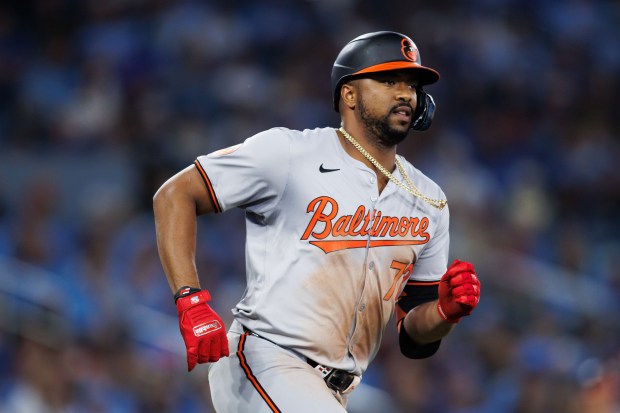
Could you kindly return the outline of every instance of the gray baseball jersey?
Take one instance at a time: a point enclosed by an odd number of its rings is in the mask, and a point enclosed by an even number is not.
[[[426,283],[437,282],[446,271],[449,245],[449,213],[447,207],[440,210],[413,196],[390,181],[380,194],[375,172],[346,153],[332,127],[300,131],[275,128],[260,133],[233,147],[199,157],[196,162],[218,213],[238,206],[245,210],[247,229],[246,253],[247,289],[233,311],[236,321],[274,343],[297,352],[321,364],[361,375],[377,353],[385,327],[394,312],[395,303],[407,281]],[[404,159],[399,157],[411,179],[423,194],[434,199],[446,199],[440,187]],[[394,174],[399,181],[403,179],[397,169]]]

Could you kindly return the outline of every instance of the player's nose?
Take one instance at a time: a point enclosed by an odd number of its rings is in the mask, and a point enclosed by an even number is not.
[[[395,90],[395,98],[400,101],[409,102],[413,101],[416,97],[416,89],[411,84],[407,82],[401,81],[402,82],[397,82]]]

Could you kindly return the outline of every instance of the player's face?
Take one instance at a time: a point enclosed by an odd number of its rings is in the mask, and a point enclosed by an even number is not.
[[[417,102],[417,96],[416,91],[417,81],[414,75],[409,71],[393,71],[374,74],[369,77],[358,80],[358,92],[356,105],[359,110],[359,115],[366,128],[380,140],[385,146],[392,146],[399,143],[405,139],[411,127]]]

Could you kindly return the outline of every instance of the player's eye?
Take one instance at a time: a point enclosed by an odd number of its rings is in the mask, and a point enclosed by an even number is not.
[[[386,86],[394,86],[398,83],[396,80],[390,79],[384,79],[383,82]],[[418,82],[409,82],[408,84],[407,82],[407,87],[412,90],[416,90],[418,86],[417,83]]]

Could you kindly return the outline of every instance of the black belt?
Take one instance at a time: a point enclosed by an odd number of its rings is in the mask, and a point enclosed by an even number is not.
[[[344,393],[352,390],[351,386],[355,380],[356,376],[353,374],[346,371],[332,368],[321,365],[313,360],[306,358],[307,363],[322,374],[324,380],[329,388],[340,393]],[[277,345],[276,343],[263,337],[243,326],[244,332],[256,337],[269,341],[272,343]]]
[[[353,383],[356,377],[354,374],[342,370],[330,368],[319,364],[313,360],[307,358],[306,360],[309,365],[320,372],[323,376],[325,382],[330,389],[343,393],[347,392],[347,390],[351,390],[350,387]]]

